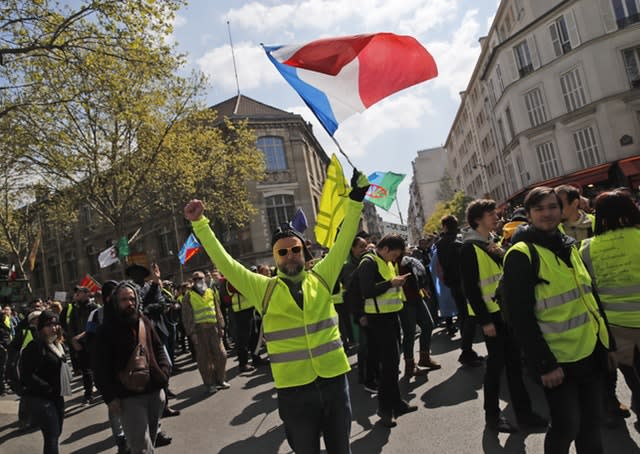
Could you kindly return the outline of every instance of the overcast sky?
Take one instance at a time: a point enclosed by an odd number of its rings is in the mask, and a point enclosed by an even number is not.
[[[315,134],[329,155],[338,151],[330,138],[298,96],[266,58],[260,43],[273,45],[303,43],[324,37],[380,32],[389,32],[414,36],[434,57],[439,69],[439,77],[395,94],[340,124],[335,136],[352,160],[363,172],[390,171],[407,174],[398,195],[403,218],[406,223],[411,164],[418,150],[443,145],[459,105],[459,92],[465,89],[480,51],[478,38],[486,35],[498,4],[499,0],[358,0],[247,1],[237,0],[191,0],[189,7],[181,11],[176,19],[174,37],[181,51],[187,53],[189,67],[201,70],[208,75],[210,83],[207,100],[211,106],[236,95],[236,88],[226,22],[230,20],[241,94],[284,110],[300,114],[314,125]],[[388,213],[377,209],[386,221],[399,222],[396,205]],[[348,177],[352,170],[343,162]]]

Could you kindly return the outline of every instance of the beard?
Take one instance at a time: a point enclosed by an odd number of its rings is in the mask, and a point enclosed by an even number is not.
[[[128,324],[134,324],[137,322],[138,318],[138,313],[134,307],[129,307],[125,309],[120,311],[120,316],[123,321]]]
[[[290,262],[279,267],[279,270],[288,276],[295,276],[299,274],[304,268],[304,264],[294,262]]]

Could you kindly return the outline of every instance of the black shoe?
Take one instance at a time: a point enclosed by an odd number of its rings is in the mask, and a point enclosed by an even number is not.
[[[261,358],[260,356],[253,356],[252,359],[252,364],[254,367],[265,366],[270,364],[269,360],[265,358]]]
[[[502,433],[514,433],[518,431],[518,427],[512,424],[502,415],[501,415],[496,418],[494,417],[486,417],[486,427],[494,431]]]
[[[394,421],[392,415],[378,410],[377,414],[380,418],[380,423],[385,427],[389,428],[396,427],[398,423]]]
[[[484,358],[472,350],[462,352],[458,359],[459,362],[463,365],[473,367],[478,367],[482,366]]]
[[[157,435],[155,445],[155,447],[160,447],[169,445],[172,441],[172,437],[166,435],[163,431],[159,431]]]
[[[168,417],[172,417],[179,416],[181,412],[178,410],[171,409],[170,407],[166,407],[163,412],[162,417],[166,418]]]
[[[172,399],[176,397],[176,394],[170,390],[168,389],[167,388],[166,393],[167,398]]]
[[[529,429],[541,429],[546,430],[548,427],[548,420],[537,414],[531,411],[530,413],[523,415],[517,417],[518,422],[519,426]]]
[[[404,401],[402,401],[402,403],[393,410],[393,414],[396,418],[402,415],[412,412],[417,411],[418,407],[414,405],[411,405]]]

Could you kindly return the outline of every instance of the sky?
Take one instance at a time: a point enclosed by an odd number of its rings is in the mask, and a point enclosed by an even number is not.
[[[480,52],[478,38],[487,34],[498,5],[499,0],[302,0],[296,1],[190,0],[189,5],[180,11],[174,21],[174,33],[172,37],[181,52],[187,54],[187,69],[205,72],[209,81],[206,102],[213,105],[236,95],[236,87],[227,21],[230,26],[241,94],[286,111],[299,114],[312,123],[314,132],[327,154],[338,153],[335,145],[311,112],[268,60],[260,45],[299,44],[327,37],[382,32],[414,36],[434,57],[439,71],[438,77],[395,94],[342,122],[334,136],[357,167],[367,175],[375,171],[391,171],[408,175],[397,192],[402,219],[406,224],[412,161],[419,150],[443,146],[460,103],[459,92],[465,90]],[[377,209],[385,221],[400,223],[398,209],[395,203],[389,212]],[[351,176],[351,168],[341,158],[346,176]]]

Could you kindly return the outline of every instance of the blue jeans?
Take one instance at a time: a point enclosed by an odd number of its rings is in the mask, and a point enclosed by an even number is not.
[[[53,399],[44,398],[36,396],[29,396],[28,402],[33,423],[41,429],[44,440],[43,454],[58,454],[58,443],[62,430],[64,414],[64,398],[60,396]]]
[[[287,439],[291,447],[296,454],[320,454],[320,435],[323,435],[327,452],[334,454],[350,454],[350,430],[352,417],[348,382],[345,374],[328,379],[318,378],[310,384],[289,388],[277,389],[278,397],[279,414],[284,424]]]

